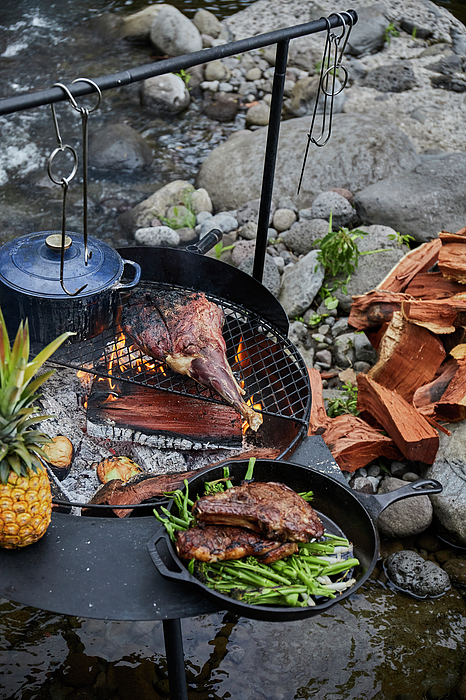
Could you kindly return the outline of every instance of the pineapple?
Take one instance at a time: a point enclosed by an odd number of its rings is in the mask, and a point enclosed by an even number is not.
[[[30,348],[28,322],[21,321],[12,348],[10,343],[3,315],[0,309],[0,546],[9,549],[19,548],[37,541],[45,532],[51,520],[52,498],[47,472],[38,457],[46,457],[40,447],[50,439],[42,432],[31,426],[51,416],[37,415],[37,410],[32,404],[39,396],[35,392],[55,371],[51,370],[34,379],[34,375],[66,338],[74,334],[64,333],[44,348],[33,360],[29,361]]]

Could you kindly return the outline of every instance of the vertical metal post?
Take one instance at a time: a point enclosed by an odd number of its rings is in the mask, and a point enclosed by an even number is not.
[[[284,87],[288,55],[289,39],[277,43],[276,59],[271,102],[263,175],[256,244],[253,272],[253,277],[260,282],[262,281],[268,237],[268,231],[271,207],[274,178],[279,136]]]
[[[169,682],[170,700],[188,700],[186,676],[180,619],[171,619],[167,620],[163,620],[163,627]]]

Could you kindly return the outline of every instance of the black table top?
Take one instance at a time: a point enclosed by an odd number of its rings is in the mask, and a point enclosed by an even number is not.
[[[74,516],[55,512],[47,532],[37,543],[18,550],[0,549],[0,596],[30,606],[66,615],[113,620],[148,620],[184,618],[217,611],[217,607],[191,585],[163,578],[152,562],[146,544],[163,526],[151,517],[117,519]]]

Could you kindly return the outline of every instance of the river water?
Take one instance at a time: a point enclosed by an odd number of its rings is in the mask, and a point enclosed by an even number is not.
[[[308,621],[282,624],[257,622],[220,613],[182,621],[190,700],[213,699],[254,700],[337,699],[416,700],[455,697],[451,689],[464,677],[466,608],[462,594],[454,589],[436,601],[416,601],[387,588],[381,571],[363,589],[328,613]],[[0,599],[0,700],[148,700],[168,697],[161,623],[104,622],[51,614]],[[93,21],[100,12],[133,13],[146,5],[145,0],[2,0],[0,4],[0,97],[41,89],[82,76],[94,78],[155,60],[148,47],[102,41]],[[205,154],[228,135],[228,128],[220,125],[214,128],[195,111],[171,120],[153,122],[139,110],[134,89],[105,94],[101,109],[91,117],[91,130],[120,119],[147,133],[155,149],[154,167],[147,177],[121,181],[93,177],[90,184],[92,233],[112,244],[130,244],[117,227],[118,214],[165,183],[178,178],[192,180]],[[0,150],[0,242],[25,232],[60,228],[61,192],[46,176],[46,159],[56,144],[49,107],[0,118],[3,146]],[[248,0],[177,0],[172,2],[190,17],[201,6],[214,12],[220,19],[250,4]],[[64,141],[79,142],[79,118],[65,104],[57,107]],[[80,181],[69,197],[69,228],[80,228]],[[465,2],[437,2],[465,21]]]

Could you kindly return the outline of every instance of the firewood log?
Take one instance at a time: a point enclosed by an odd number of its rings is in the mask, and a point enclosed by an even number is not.
[[[358,410],[367,411],[381,424],[393,440],[406,459],[430,464],[434,462],[439,447],[439,437],[437,432],[419,412],[396,392],[382,386],[363,374],[358,374]]]
[[[405,293],[416,299],[439,299],[448,298],[460,293],[464,292],[464,287],[456,281],[447,279],[443,276],[441,272],[427,272],[417,274],[406,288]]]
[[[407,286],[416,275],[423,272],[426,272],[437,262],[442,243],[440,239],[436,239],[423,244],[407,253],[378,285],[376,289],[381,291],[404,292]]]
[[[406,294],[373,290],[363,295],[353,296],[351,309],[348,324],[359,331],[370,328],[379,327],[383,324],[390,321],[394,312],[400,310],[403,301],[408,301],[412,298]]]
[[[415,324],[426,328],[434,333],[443,334],[453,333],[457,327],[466,327],[466,292],[447,299],[433,300],[421,300],[403,301],[401,308],[404,318]]]
[[[438,267],[443,276],[448,280],[453,280],[461,284],[466,284],[466,226],[456,233],[452,233],[443,231],[439,234],[439,238],[442,244],[441,250],[439,252]]]
[[[394,390],[407,401],[411,402],[413,395],[418,388],[432,380],[445,358],[446,352],[440,340],[426,329],[406,321],[400,312],[395,312],[391,321],[380,343],[378,361],[367,374],[370,378],[389,389]]]

